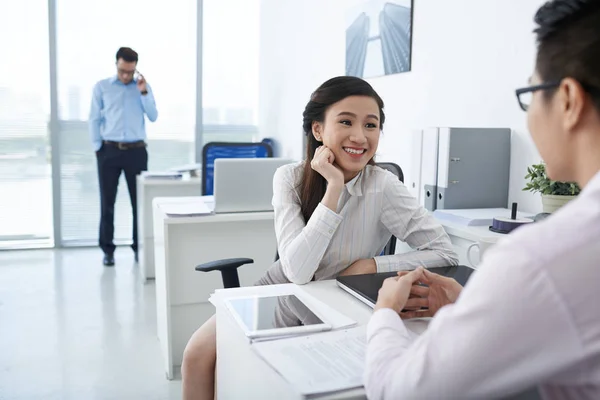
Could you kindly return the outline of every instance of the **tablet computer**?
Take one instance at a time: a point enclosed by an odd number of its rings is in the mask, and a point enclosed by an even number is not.
[[[224,299],[225,305],[248,337],[252,339],[300,334],[331,330],[331,326],[320,313],[309,306],[293,293],[284,295],[276,295],[250,296]]]

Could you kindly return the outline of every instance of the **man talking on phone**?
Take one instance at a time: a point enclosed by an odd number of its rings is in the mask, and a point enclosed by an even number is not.
[[[136,263],[138,259],[138,244],[136,194],[136,176],[147,169],[148,157],[146,147],[145,116],[152,122],[156,121],[158,114],[152,91],[145,79],[137,70],[138,54],[129,47],[121,47],[116,54],[117,75],[98,81],[93,90],[89,122],[89,128],[93,148],[96,154],[101,202],[101,214],[99,234],[99,245],[104,253],[103,265],[113,267],[115,246],[113,242],[114,230],[114,209],[119,179],[123,172],[125,176],[133,213],[133,241],[132,246]]]

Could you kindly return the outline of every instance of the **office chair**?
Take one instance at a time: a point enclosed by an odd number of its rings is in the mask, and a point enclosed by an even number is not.
[[[220,271],[222,278],[224,288],[233,288],[240,287],[239,275],[237,270],[240,266],[254,263],[254,260],[249,258],[232,258],[230,259],[223,259],[201,264],[195,267],[195,270],[201,272]],[[376,165],[391,172],[398,177],[401,182],[404,182],[404,177],[402,169],[396,163],[377,163]],[[395,254],[396,242],[396,237],[392,235],[389,241],[386,245],[381,255],[391,255]],[[278,252],[276,252],[275,260],[276,262],[279,258]]]
[[[273,150],[270,142],[266,141],[259,142],[210,142],[203,146],[202,169],[202,195],[213,195],[214,181],[214,160],[220,158],[260,158],[273,157]]]
[[[377,163],[376,165],[391,172],[398,177],[398,178],[404,184],[404,175],[401,167],[394,163],[388,162],[383,162],[381,163]],[[391,255],[395,254],[396,245],[396,241],[397,241],[396,237],[392,235],[388,243],[385,247],[382,255]]]

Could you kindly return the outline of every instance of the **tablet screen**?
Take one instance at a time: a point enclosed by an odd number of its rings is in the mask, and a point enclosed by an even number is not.
[[[284,295],[283,296],[253,297],[233,299],[228,300],[232,311],[236,313],[240,322],[244,325],[247,331],[258,331],[289,327],[321,324],[325,323],[307,307],[299,298],[294,295]]]

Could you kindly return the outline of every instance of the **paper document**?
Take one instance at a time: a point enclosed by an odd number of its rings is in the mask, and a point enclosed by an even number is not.
[[[214,196],[210,195],[212,196],[202,196],[202,199],[207,207],[212,210],[214,210],[215,200],[214,201]]]
[[[366,325],[354,328],[272,341],[255,343],[251,346],[257,353],[261,357],[300,393],[306,395],[325,393],[356,388],[363,386],[363,377],[366,349]]]
[[[194,164],[189,164],[178,166],[171,168],[171,171],[182,172],[187,172],[200,171],[202,167],[202,163],[192,163]]]
[[[160,206],[167,215],[172,216],[181,216],[179,217],[192,216],[207,215],[212,214],[213,211],[203,200],[199,199],[194,201],[186,202],[178,202],[161,204]]]
[[[141,176],[145,179],[151,180],[154,179],[182,179],[183,175],[181,173],[177,172],[158,172],[142,171]]]

